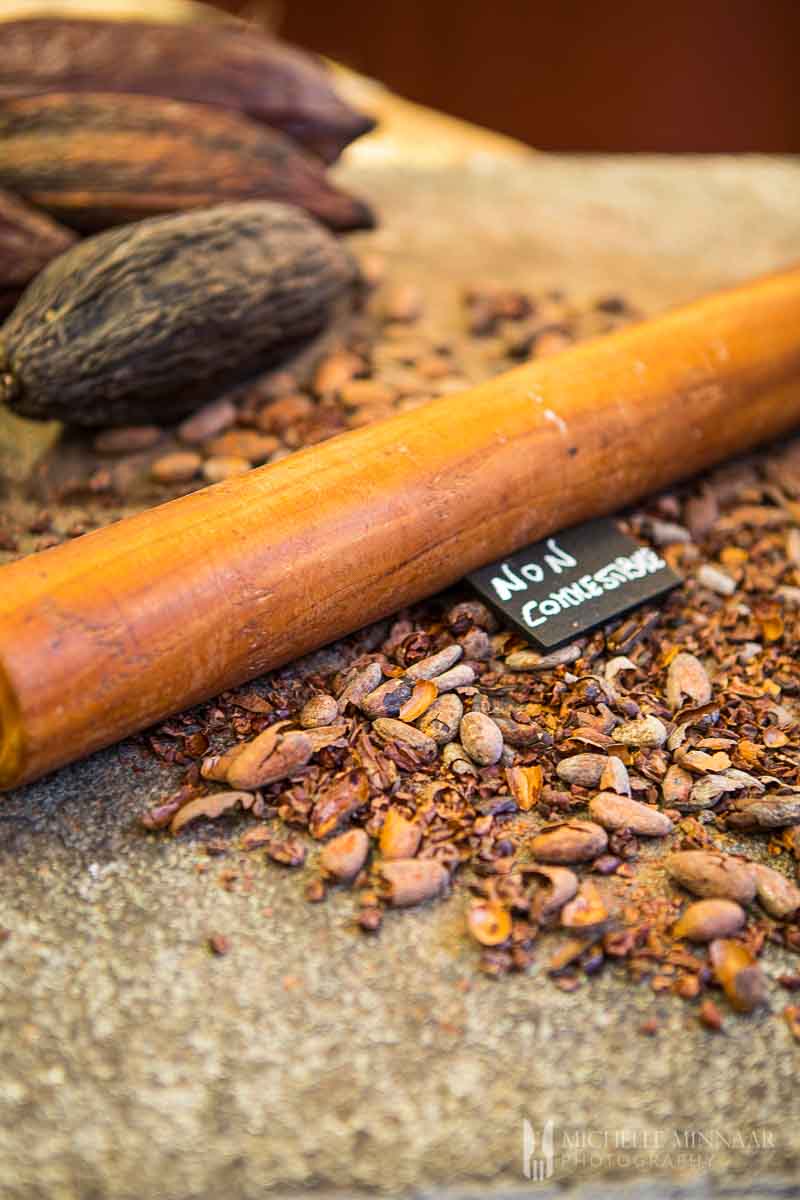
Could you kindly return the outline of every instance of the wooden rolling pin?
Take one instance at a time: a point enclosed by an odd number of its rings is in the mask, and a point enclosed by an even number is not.
[[[279,462],[147,511],[71,542],[0,568],[0,789],[19,785],[294,658],[449,585],[469,571],[572,523],[606,513],[800,424],[800,268],[712,296],[688,307],[505,374],[473,389],[314,446]]]

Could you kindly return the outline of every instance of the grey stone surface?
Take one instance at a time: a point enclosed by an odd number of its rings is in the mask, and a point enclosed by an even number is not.
[[[722,1036],[703,1031],[685,1002],[623,985],[614,971],[571,995],[552,987],[538,962],[529,974],[495,983],[475,973],[475,952],[463,936],[464,891],[425,910],[391,915],[375,940],[354,931],[346,892],[317,907],[302,900],[303,875],[266,865],[261,854],[209,858],[192,833],[178,841],[141,832],[137,814],[170,788],[170,776],[130,743],[6,797],[0,806],[0,922],[11,934],[0,948],[0,1194],[4,1200],[242,1200],[307,1191],[338,1197],[365,1192],[445,1197],[561,1195],[566,1184],[580,1197],[789,1196],[800,1164],[795,1045],[779,1013],[789,994],[771,987],[772,1012],[727,1021]],[[593,292],[622,290],[651,310],[800,257],[800,165],[775,160],[573,161],[541,158],[524,167],[477,161],[446,174],[378,166],[351,171],[351,182],[374,197],[386,223],[370,242],[388,254],[398,277],[423,278],[442,328],[453,321],[458,283],[479,277]],[[529,1184],[522,1175],[522,1127],[527,1117],[536,1133],[553,1120],[557,1161],[550,1181]],[[230,935],[231,953],[215,959],[205,944],[211,931]],[[6,461],[19,454],[20,424],[5,425]],[[796,965],[770,950],[764,960],[770,977]],[[636,1033],[642,1018],[656,1014],[661,1022],[655,1038]],[[219,871],[236,868],[241,875],[231,893],[219,885]],[[575,1157],[579,1139],[591,1140],[584,1158]]]

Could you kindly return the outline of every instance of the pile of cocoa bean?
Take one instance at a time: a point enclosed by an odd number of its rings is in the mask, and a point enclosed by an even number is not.
[[[608,969],[654,993],[654,1015],[641,1026],[644,1035],[657,1033],[660,994],[682,997],[711,1031],[724,1027],[725,1008],[742,1014],[776,1004],[775,993],[800,987],[800,972],[769,972],[768,946],[800,954],[800,891],[794,879],[800,848],[797,730],[800,673],[794,652],[800,631],[800,442],[793,442],[723,467],[620,516],[624,529],[657,548],[685,581],[670,597],[547,655],[536,651],[464,588],[457,588],[170,721],[140,740],[177,784],[142,819],[147,830],[192,839],[215,885],[246,893],[256,886],[256,855],[284,869],[305,869],[307,901],[321,903],[334,888],[351,891],[353,927],[373,936],[396,909],[459,897],[478,969],[493,977],[538,967],[561,989],[574,990]],[[157,427],[110,431],[96,436],[108,457],[157,452],[149,468],[159,494],[203,484],[227,455],[238,470],[466,384],[478,356],[487,375],[523,358],[545,355],[635,318],[635,309],[615,296],[580,305],[562,294],[517,292],[483,285],[464,295],[464,333],[447,341],[427,330],[425,296],[411,284],[383,280],[377,260],[360,264],[374,288],[341,342],[301,379],[279,370],[218,400],[178,428],[179,449],[157,453],[175,435]],[[172,472],[178,454],[191,455],[192,480]],[[800,1030],[800,1011],[776,1001],[793,1030]],[[235,928],[225,932],[226,950],[235,951]]]

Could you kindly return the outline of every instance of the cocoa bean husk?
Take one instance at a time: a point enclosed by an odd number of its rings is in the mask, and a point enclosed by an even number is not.
[[[91,426],[164,423],[198,407],[212,395],[284,358],[323,329],[356,277],[355,264],[337,240],[299,210],[280,204],[251,202],[145,221],[84,240],[48,265],[31,284],[3,328],[0,349],[0,389],[7,404],[23,416]]]
[[[137,94],[205,103],[237,111],[281,131],[314,152],[326,162],[333,162],[347,144],[374,127],[374,120],[354,110],[336,93],[320,60],[273,37],[242,25],[176,25],[154,21],[50,18],[13,20],[3,24],[3,54],[0,60],[0,97],[20,97],[38,93],[95,91]]]
[[[47,263],[74,244],[76,238],[73,232],[59,225],[43,212],[39,212],[9,192],[0,189],[0,316],[12,310],[26,286]]]
[[[91,232],[157,215],[258,198],[288,202],[306,210],[330,227],[340,231],[372,227],[375,219],[367,205],[337,189],[327,179],[319,161],[279,133],[234,112],[206,105],[146,96],[109,93],[67,92],[0,101],[0,186],[8,188],[80,232]]]

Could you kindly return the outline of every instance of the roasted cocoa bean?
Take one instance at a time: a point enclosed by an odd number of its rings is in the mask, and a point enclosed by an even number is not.
[[[591,818],[608,831],[615,831],[625,829],[638,836],[663,837],[673,831],[673,822],[663,812],[625,796],[610,792],[603,792],[592,798],[589,804],[589,811]]]
[[[386,814],[379,838],[379,847],[384,860],[412,859],[419,848],[422,834],[422,826],[406,817],[398,808],[390,807]]]
[[[586,788],[597,787],[609,760],[606,755],[586,752],[570,756],[561,760],[556,767],[556,773],[561,780],[569,784],[574,784]]]
[[[437,698],[417,722],[417,726],[423,733],[432,738],[441,747],[456,738],[463,713],[463,704],[459,696],[453,693],[449,693]]]
[[[750,902],[754,897],[757,885],[749,865],[733,857],[716,851],[696,850],[674,852],[666,858],[664,865],[671,878],[691,892],[699,896],[734,900],[744,904]]]
[[[462,656],[463,650],[459,644],[453,644],[435,654],[419,660],[407,669],[405,673],[405,678],[412,681],[423,680],[433,680],[436,676],[440,676],[454,666]]]
[[[547,863],[556,863],[571,864],[590,860],[596,857],[606,849],[608,842],[607,834],[602,827],[593,822],[575,819],[543,830],[531,839],[529,846],[533,857]]]
[[[792,918],[800,909],[800,889],[780,871],[758,863],[751,863],[750,868],[755,879],[757,899],[761,905],[772,917],[782,920]]]
[[[381,864],[379,871],[387,902],[394,907],[404,907],[418,904],[441,894],[448,882],[449,875],[445,867],[435,859],[406,859]]]
[[[369,837],[363,829],[355,828],[337,836],[325,845],[320,854],[320,866],[325,874],[337,880],[346,882],[354,878],[363,867],[369,850]]]
[[[400,678],[391,678],[363,698],[359,705],[363,713],[372,720],[397,717],[402,707],[411,697],[413,688],[411,684]]]
[[[385,717],[374,720],[373,729],[380,739],[387,742],[398,742],[408,747],[426,761],[431,761],[436,757],[438,750],[436,742],[420,730],[413,726],[392,718]]]
[[[689,905],[673,929],[673,935],[677,938],[683,938],[696,942],[708,942],[721,937],[729,937],[739,931],[745,925],[745,913],[741,906],[734,901],[725,899],[704,899]]]
[[[334,696],[322,693],[311,698],[304,706],[300,714],[300,723],[303,728],[308,729],[329,725],[335,721],[339,712],[339,706]]]
[[[503,752],[503,736],[496,723],[488,716],[480,712],[468,712],[460,722],[460,740],[470,758],[480,766],[489,766],[498,762]]]

